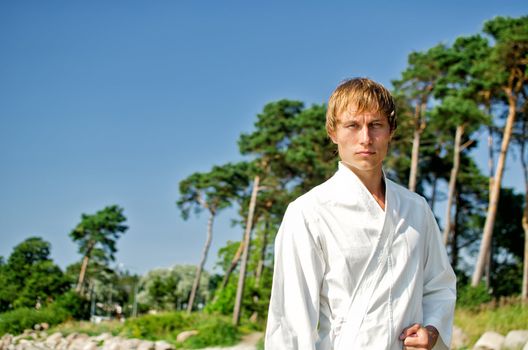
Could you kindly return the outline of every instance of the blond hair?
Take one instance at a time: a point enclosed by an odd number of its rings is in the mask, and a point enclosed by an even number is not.
[[[387,117],[391,131],[395,130],[397,126],[395,104],[394,100],[390,92],[382,85],[368,78],[354,78],[346,80],[339,84],[330,97],[326,114],[326,128],[328,135],[332,135],[335,130],[337,122],[337,117],[347,110],[352,110],[356,113],[361,113],[365,112],[374,113],[379,113]]]

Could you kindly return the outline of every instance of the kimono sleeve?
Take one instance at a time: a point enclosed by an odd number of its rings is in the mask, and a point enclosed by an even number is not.
[[[424,325],[433,325],[439,332],[440,336],[434,349],[449,349],[452,333],[452,329],[456,299],[456,277],[448,259],[446,251],[441,239],[441,235],[435,217],[424,199],[427,214],[428,238],[428,243],[426,249],[422,306],[423,306]]]
[[[319,300],[320,288],[325,268],[322,251],[316,242],[303,212],[295,202],[288,207],[275,240],[275,257],[273,281],[266,333],[265,346],[267,350],[298,349],[307,350],[314,349],[317,338],[317,328],[319,316]]]

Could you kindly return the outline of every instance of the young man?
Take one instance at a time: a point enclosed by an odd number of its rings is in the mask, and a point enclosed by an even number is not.
[[[455,276],[448,260],[434,216],[424,198],[396,184],[385,177],[381,166],[396,126],[395,104],[391,95],[382,85],[363,77],[344,81],[333,93],[328,104],[326,127],[329,136],[336,145],[341,159],[338,170],[333,177],[292,202],[286,212],[275,242],[275,267],[265,343],[268,350],[296,349],[338,350],[449,349],[455,301]]]

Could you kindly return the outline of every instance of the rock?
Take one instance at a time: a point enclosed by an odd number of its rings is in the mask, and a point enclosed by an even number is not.
[[[26,339],[21,339],[17,346],[16,347],[17,350],[42,350],[39,348],[35,347],[31,341]]]
[[[90,341],[90,342],[85,343],[81,350],[96,350],[98,349],[97,345],[94,341]]]
[[[506,336],[503,346],[504,349],[513,350],[518,350],[522,349],[524,345],[528,343],[528,330],[514,330],[509,332]]]
[[[177,338],[177,342],[183,342],[192,336],[197,335],[199,332],[196,330],[192,330],[188,331],[185,331],[178,334]]]
[[[81,334],[75,333],[73,333],[66,337],[67,342],[68,346],[68,350],[83,350],[84,347],[89,340],[90,337],[86,334],[80,333]],[[71,338],[69,337],[72,336]]]
[[[78,335],[77,333],[72,333],[67,336],[66,337],[65,339],[68,344],[71,344],[73,341]]]
[[[62,334],[58,332],[51,334],[45,341],[45,344],[51,348],[58,348],[58,346],[57,346],[62,339]]]
[[[82,334],[78,334],[77,337],[74,338],[69,345],[68,349],[71,350],[83,350],[83,349],[88,342],[90,342],[88,338],[88,335]]]
[[[118,337],[110,337],[105,340],[103,345],[101,349],[104,350],[124,350],[128,348],[122,344],[122,339]]]
[[[468,337],[461,328],[454,326],[453,329],[452,336],[452,340],[450,348],[451,349],[455,350],[467,346],[469,342],[469,338]]]
[[[4,334],[0,340],[0,350],[7,350],[9,345],[12,343],[13,336],[10,334]]]
[[[93,338],[97,341],[103,341],[103,342],[108,340],[114,337],[109,333],[101,333],[101,334]]]
[[[105,342],[102,348],[102,350],[122,350],[126,348],[124,347],[122,347],[119,341],[109,341],[109,342]]]
[[[154,342],[150,341],[141,341],[137,348],[137,350],[155,350],[155,346]]]
[[[476,343],[472,350],[500,350],[504,342],[505,337],[500,334],[496,332],[488,331],[483,334]]]
[[[129,350],[136,350],[139,346],[141,342],[141,340],[139,339],[127,339],[123,341],[123,348]]]
[[[18,336],[14,336],[11,341],[12,344],[19,344],[17,343],[21,340],[19,339],[24,339],[24,336],[22,335],[16,335]]]
[[[175,349],[174,346],[173,346],[167,342],[163,341],[156,341],[155,344],[155,350],[173,350]]]

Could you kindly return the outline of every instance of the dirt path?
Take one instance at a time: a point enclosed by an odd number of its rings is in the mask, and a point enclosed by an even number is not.
[[[258,332],[254,333],[252,333],[243,337],[242,342],[235,346],[229,347],[213,347],[202,349],[203,350],[256,350],[256,345],[259,340],[263,335],[262,333]]]

